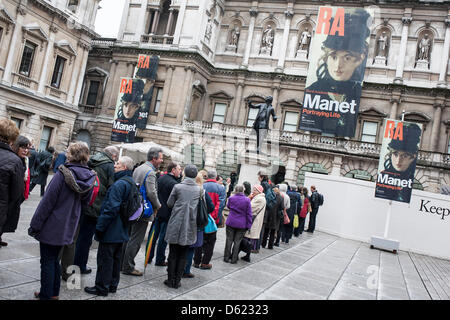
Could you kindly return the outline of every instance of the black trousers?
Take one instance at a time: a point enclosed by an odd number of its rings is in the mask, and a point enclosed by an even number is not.
[[[204,233],[203,243],[202,247],[195,248],[194,263],[194,264],[198,265],[199,264],[209,264],[211,260],[213,253],[216,240],[217,231],[212,233]]]
[[[86,215],[82,213],[80,219],[80,228],[77,241],[76,242],[76,247],[75,251],[74,264],[80,267],[80,271],[82,272],[86,271],[90,248],[92,244],[93,238],[95,231],[97,219]]]
[[[283,228],[284,223],[284,219],[283,218],[280,220],[280,224],[277,232],[275,243],[277,245],[279,245],[280,241]]]
[[[95,283],[96,288],[101,292],[107,294],[110,288],[117,288],[120,278],[120,270],[122,250],[123,243],[104,243],[100,242],[98,247],[97,258],[97,271]]]
[[[187,253],[189,249],[189,246],[183,246],[176,244],[169,244],[168,269],[167,267],[168,273],[168,278],[169,282],[174,282],[178,285],[184,272],[186,265],[186,261]]]
[[[273,247],[275,236],[275,229],[264,228],[264,231],[261,245],[264,249],[266,247],[267,241],[268,239],[268,248],[270,249],[274,248]]]
[[[45,192],[46,184],[47,183],[41,185],[41,192],[40,194],[42,198]],[[29,193],[31,193],[34,188],[34,187],[38,184],[32,183],[30,185]]]
[[[283,226],[281,230],[281,241],[286,242],[284,243],[289,243],[289,241],[292,237],[293,231],[293,223],[292,219],[289,224],[283,224]]]
[[[230,259],[231,257],[231,262],[237,262],[238,258],[239,251],[240,245],[246,231],[246,229],[241,229],[235,228],[228,226],[226,226],[226,240],[224,252],[224,259]]]
[[[61,279],[61,268],[59,260],[59,254],[61,251],[62,246],[56,246],[45,244],[40,241],[40,253],[41,275],[41,286],[39,296],[40,300],[50,300],[51,297],[59,296]]]
[[[308,229],[307,231],[312,232],[314,232],[316,223],[316,217],[318,212],[318,208],[314,208],[310,214],[310,217]]]
[[[294,229],[294,236],[298,237],[299,235],[303,233],[305,225],[305,222],[306,218],[303,218],[299,216],[299,225],[298,227]]]

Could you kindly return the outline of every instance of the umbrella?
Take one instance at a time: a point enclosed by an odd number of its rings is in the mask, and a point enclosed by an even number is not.
[[[155,230],[154,225],[155,227],[155,223],[152,223],[152,225],[148,235],[148,238],[146,246],[144,268],[144,274],[148,263],[152,246],[153,244]]]

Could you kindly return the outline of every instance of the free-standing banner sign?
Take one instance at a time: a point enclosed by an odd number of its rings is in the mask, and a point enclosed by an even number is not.
[[[133,78],[120,78],[120,87],[116,104],[116,108],[111,137],[111,141],[130,143],[134,142],[137,128],[145,129],[147,121],[153,93],[154,83],[156,79],[156,74],[159,62],[159,57],[155,56],[151,56],[139,55],[138,61]]]
[[[409,203],[410,201],[418,153],[422,131],[422,125],[414,123],[398,121],[390,119],[386,119],[382,146],[380,156],[375,192],[375,197],[401,202]]]
[[[300,130],[331,134],[338,136],[354,137],[355,131],[368,50],[368,42],[370,35],[370,26],[372,22],[372,16],[367,10],[360,8],[347,8],[323,6],[319,8],[317,27],[310,48],[310,62],[304,95],[300,124]]]

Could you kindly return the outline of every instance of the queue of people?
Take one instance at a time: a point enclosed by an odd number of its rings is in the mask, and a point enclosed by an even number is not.
[[[307,213],[312,214],[307,232],[314,232],[320,197],[315,187],[311,186],[312,196],[308,197],[308,188],[291,186],[286,183],[273,185],[263,170],[258,173],[259,184],[251,185],[247,182],[236,184],[236,175],[224,180],[215,170],[199,171],[195,165],[188,164],[183,170],[178,162],[167,163],[167,170],[161,174],[160,167],[163,163],[162,149],[153,147],[148,150],[146,162],[136,165],[132,158],[126,156],[120,157],[118,148],[111,146],[91,156],[88,144],[78,141],[70,143],[64,153],[56,154],[51,146],[42,152],[37,152],[28,138],[19,135],[19,131],[13,121],[2,119],[0,123],[0,248],[8,244],[1,239],[3,233],[16,231],[20,215],[20,206],[37,183],[41,185],[41,200],[31,220],[28,234],[39,242],[41,260],[41,289],[33,295],[40,300],[58,300],[62,280],[66,282],[77,267],[81,275],[93,272],[88,266],[89,253],[94,238],[98,242],[96,278],[93,286],[83,288],[87,293],[100,296],[116,293],[121,273],[131,276],[143,276],[143,272],[137,269],[135,259],[145,238],[150,222],[153,238],[149,252],[149,264],[155,257],[155,266],[167,267],[167,279],[163,283],[173,289],[181,287],[181,278],[194,278],[191,267],[206,270],[213,269],[212,258],[216,242],[218,228],[225,227],[226,238],[223,259],[225,263],[237,264],[241,250],[247,254],[240,259],[250,263],[250,254],[259,254],[261,247],[271,249],[283,242],[288,244],[292,236],[298,237],[303,232]],[[132,200],[137,193],[143,193],[145,206],[153,208],[153,213],[149,218],[129,219],[125,215],[132,207]],[[197,218],[203,208],[207,212],[208,223],[200,226]],[[47,187],[48,173],[53,169],[54,175]],[[228,208],[228,216],[224,215],[224,208]],[[166,259],[166,247],[170,250]]]

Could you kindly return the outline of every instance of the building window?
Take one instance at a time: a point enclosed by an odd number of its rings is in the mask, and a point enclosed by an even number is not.
[[[286,112],[285,114],[285,118],[283,130],[285,131],[296,132],[297,130],[298,117],[298,113],[294,112]]]
[[[226,109],[227,105],[224,103],[215,103],[215,105],[213,117],[213,122],[224,123]]]
[[[35,53],[36,47],[34,44],[27,41],[25,44],[23,52],[20,66],[19,71],[19,73],[28,77],[30,76],[31,69]]]
[[[450,154],[450,139],[449,137],[448,144],[447,154]]]
[[[378,123],[375,122],[365,121],[364,120],[363,125],[362,132],[361,141],[365,142],[376,143],[376,139]]]
[[[156,98],[154,106],[154,113],[158,113],[159,111],[160,106],[162,98],[163,88],[156,88],[157,92],[156,94]]]
[[[11,119],[16,125],[19,129],[20,131],[23,121],[23,119],[22,119],[11,117]]]
[[[68,8],[71,12],[76,13],[77,8],[79,4],[79,0],[69,0],[68,4]]]
[[[249,108],[247,123],[247,127],[252,127],[257,115],[259,111],[259,109],[255,108]]]
[[[51,139],[51,135],[53,130],[53,128],[46,126],[44,126],[43,129],[41,136],[39,147],[39,150],[46,150],[48,147]]]
[[[62,75],[64,68],[64,64],[65,66],[66,59],[63,58],[59,56],[57,56],[53,73],[52,77],[51,86],[57,88],[59,88],[61,83]]]
[[[3,29],[4,28],[0,27],[0,44],[2,39],[3,33]]]
[[[90,105],[95,106],[96,104],[98,92],[100,84],[100,82],[98,81],[90,81],[90,84],[87,98],[86,105]]]

